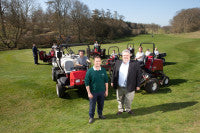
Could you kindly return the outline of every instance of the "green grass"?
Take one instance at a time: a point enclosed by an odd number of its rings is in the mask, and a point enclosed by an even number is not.
[[[164,67],[165,74],[171,78],[170,86],[161,88],[157,93],[151,94],[147,94],[144,90],[136,93],[132,106],[135,115],[131,116],[126,113],[122,114],[122,116],[116,116],[117,108],[117,104],[115,92],[112,88],[110,88],[108,97],[105,102],[104,111],[104,115],[108,118],[105,120],[97,120],[92,125],[88,124],[88,114],[89,102],[84,92],[76,89],[68,91],[65,99],[58,98],[56,94],[55,83],[51,79],[51,65],[47,65],[40,61],[40,65],[37,66],[33,64],[33,59],[31,49],[7,51],[0,52],[0,132],[4,133],[9,132],[93,132],[140,132],[144,133],[167,132],[176,132],[180,133],[185,132],[199,133],[200,129],[200,76],[200,44],[200,39],[190,38],[185,38],[173,35],[155,35],[153,39],[150,35],[143,35],[138,37],[123,39],[129,41],[117,44],[108,44],[101,46],[104,48],[114,45],[120,46],[120,50],[125,49],[128,42],[135,42],[135,48],[137,48],[141,42],[154,42],[158,48],[160,52],[166,52],[167,54],[166,60],[168,65]],[[77,47],[73,50],[84,49],[87,47]],[[152,46],[145,45],[143,49],[150,48]]]

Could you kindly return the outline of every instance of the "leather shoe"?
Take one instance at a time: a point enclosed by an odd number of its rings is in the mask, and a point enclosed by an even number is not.
[[[134,113],[134,112],[130,110],[128,113],[129,114],[133,115]]]
[[[106,117],[102,115],[99,115],[99,119],[106,119]]]
[[[122,113],[123,112],[119,111],[115,114],[117,115],[121,115]]]
[[[94,118],[90,118],[89,120],[89,124],[93,123],[94,122]]]

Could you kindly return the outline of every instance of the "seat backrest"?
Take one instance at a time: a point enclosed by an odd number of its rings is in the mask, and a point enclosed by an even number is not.
[[[64,65],[65,74],[66,73],[68,73],[74,70],[74,65],[73,61],[66,61]]]

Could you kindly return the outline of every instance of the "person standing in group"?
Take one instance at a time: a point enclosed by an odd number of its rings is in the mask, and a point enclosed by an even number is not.
[[[97,48],[97,50],[99,45],[97,41],[96,40],[94,44],[94,49]]]
[[[141,72],[139,63],[136,61],[130,61],[130,57],[131,55],[129,50],[123,50],[122,53],[122,61],[120,61],[118,60],[115,64],[114,68],[113,69],[113,74],[111,80],[111,86],[115,88],[113,89],[116,89],[116,92],[118,104],[118,110],[117,115],[123,114],[121,113],[123,112],[128,112],[129,114],[133,114],[133,112],[131,109],[131,105],[134,98],[134,95],[136,90],[140,90],[140,86]]]
[[[148,48],[145,53],[145,56],[150,56],[151,53]]]
[[[36,65],[40,64],[38,62],[38,53],[36,52],[38,52],[37,48],[35,44],[34,43],[32,49],[34,60],[35,65]]]
[[[101,65],[101,59],[99,56],[95,56],[94,59],[94,66],[87,71],[85,78],[85,84],[88,95],[90,101],[89,114],[90,120],[89,118],[89,123],[93,123],[94,121],[94,117],[96,104],[97,102],[97,107],[98,117],[101,119],[105,119],[105,115],[104,117],[102,113],[103,112],[104,102],[104,98],[108,96],[108,77],[105,68],[102,68]]]
[[[157,48],[155,48],[154,52],[157,57],[159,54],[159,52]]]
[[[140,45],[139,50],[136,55],[135,60],[138,60],[140,62],[144,62],[144,60],[145,56],[143,52],[143,49]]]

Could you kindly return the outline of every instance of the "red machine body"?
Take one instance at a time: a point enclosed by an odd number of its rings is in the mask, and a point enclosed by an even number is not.
[[[39,59],[43,61],[44,62],[52,62],[52,58],[55,57],[55,52],[56,51],[52,50],[48,53],[50,54],[46,54],[46,52],[44,51],[39,51]]]
[[[161,59],[157,59],[149,58],[148,59],[145,65],[145,68],[148,69],[153,72],[158,71],[163,71],[163,61]]]
[[[83,85],[84,83],[85,76],[87,71],[85,70],[81,70],[79,71],[72,71],[70,74],[70,84],[71,88],[73,86]]]

